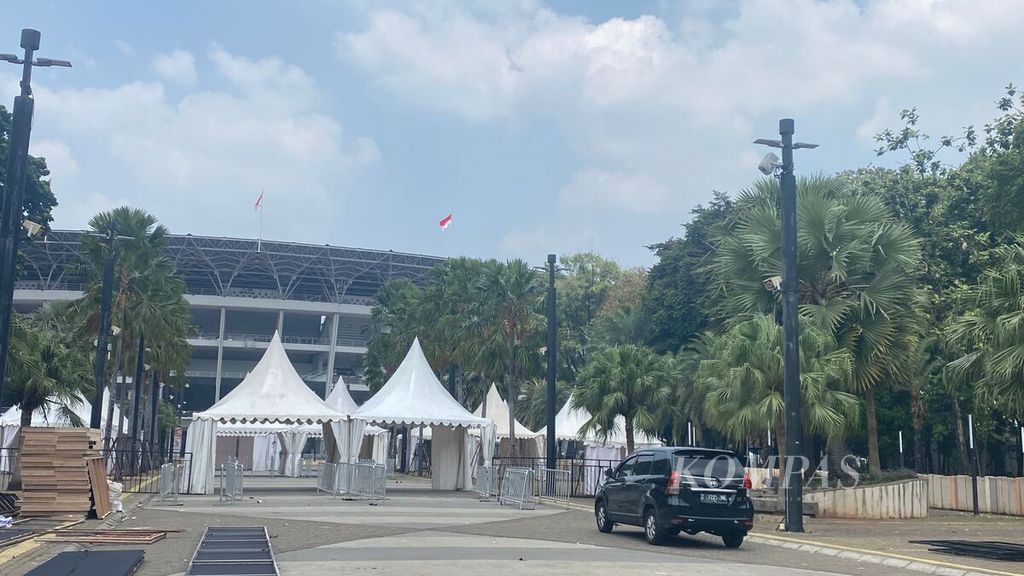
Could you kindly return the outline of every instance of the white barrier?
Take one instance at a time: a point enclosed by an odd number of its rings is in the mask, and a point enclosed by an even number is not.
[[[336,464],[325,462],[321,462],[318,467],[317,482],[317,493],[326,492],[336,496],[337,493],[337,481],[338,469]]]
[[[347,463],[321,463],[318,470],[317,490],[335,495],[342,493],[373,499],[382,500],[386,498],[386,466],[377,464]]]
[[[497,470],[490,466],[477,466],[475,474],[474,487],[475,491],[483,498],[489,498],[497,494]]]
[[[568,504],[571,487],[571,476],[570,471],[544,468],[540,468],[537,476],[536,489],[536,495],[541,498],[551,499],[558,503]]]
[[[533,502],[533,481],[534,471],[530,469],[520,468],[507,468],[504,473],[498,497],[498,502],[502,505],[506,503],[518,504],[520,509]]]
[[[179,461],[162,465],[160,470],[159,485],[159,492],[156,500],[161,503],[168,502],[176,503],[178,501],[179,487],[181,483],[182,467]]]
[[[244,493],[243,485],[244,471],[244,466],[236,461],[225,463],[221,467],[220,498],[220,502],[232,502],[241,500]]]
[[[1018,516],[1024,516],[1024,478],[1012,477],[979,476],[978,481],[978,499],[980,512]],[[950,476],[925,474],[920,476],[928,480],[928,505],[932,508],[965,511],[973,511],[972,483],[970,475]]]

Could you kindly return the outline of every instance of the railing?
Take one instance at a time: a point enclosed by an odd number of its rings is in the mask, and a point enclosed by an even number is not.
[[[243,481],[244,477],[244,468],[242,464],[234,460],[232,460],[221,465],[220,485],[220,501],[228,503],[238,501],[242,499],[244,495]]]
[[[557,458],[555,470],[565,471],[569,473],[569,497],[593,497],[604,480],[603,471],[607,468],[614,468],[621,461],[608,459],[589,459]],[[516,468],[527,468],[533,470],[537,477],[540,473],[540,469],[546,467],[546,458],[540,457],[495,457],[492,461],[492,465],[500,472],[504,469],[511,467]]]
[[[305,478],[318,477],[318,463],[324,459],[322,458],[310,458],[302,457],[299,462],[299,466],[298,477]]]
[[[123,485],[123,493],[159,493],[163,461],[149,449],[132,449],[112,448],[101,451],[101,455],[105,460],[107,477]],[[171,462],[178,464],[181,481],[178,488],[181,493],[191,493],[191,474],[192,452],[180,454],[176,452]]]
[[[159,486],[157,501],[163,503],[169,502],[173,503],[177,503],[181,482],[181,475],[182,467],[180,462],[173,462],[162,465],[160,469]]]
[[[544,468],[540,468],[536,484],[536,496],[552,500],[557,503],[568,504],[571,490],[571,473],[567,470],[563,470]]]
[[[345,493],[356,496],[378,500],[386,499],[386,466],[372,463],[332,463],[322,462],[318,468],[317,483],[318,493],[325,492],[335,495]]]
[[[504,505],[505,503],[518,504],[520,510],[533,503],[533,483],[534,471],[530,469],[520,468],[506,468],[504,474],[498,497],[499,504]]]
[[[477,466],[475,474],[474,487],[475,491],[483,498],[488,499],[497,494],[498,484],[496,474],[497,470],[490,466]]]
[[[5,448],[0,450],[0,490],[7,490],[14,473],[18,470],[20,465],[19,456],[19,452],[17,448]]]
[[[338,489],[338,468],[337,464],[326,462],[321,462],[318,467],[317,482],[317,493],[324,492],[331,494],[332,496],[337,495]]]

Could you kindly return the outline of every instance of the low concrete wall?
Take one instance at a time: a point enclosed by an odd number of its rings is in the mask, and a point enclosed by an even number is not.
[[[823,517],[875,519],[889,519],[922,518],[928,516],[928,482],[921,477],[892,483],[858,487],[809,491],[804,493],[804,500],[818,503],[818,514]]]
[[[979,512],[988,513],[1024,516],[1024,478],[994,477],[978,477],[978,488]],[[928,480],[928,505],[933,508],[963,511],[973,511],[972,483],[970,476],[962,475],[951,476],[935,475],[920,475]]]

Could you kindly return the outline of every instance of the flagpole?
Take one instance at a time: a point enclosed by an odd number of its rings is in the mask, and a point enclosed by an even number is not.
[[[261,251],[262,233],[262,204],[258,211],[258,244],[257,251],[259,252]]]

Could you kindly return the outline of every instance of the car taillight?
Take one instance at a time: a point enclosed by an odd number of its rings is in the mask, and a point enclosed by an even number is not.
[[[748,474],[745,474],[743,478],[743,488],[747,490],[751,490],[752,488],[752,483],[750,478]]]
[[[674,469],[671,473],[665,492],[668,495],[678,495],[681,481],[679,472]]]

